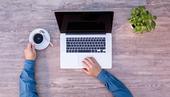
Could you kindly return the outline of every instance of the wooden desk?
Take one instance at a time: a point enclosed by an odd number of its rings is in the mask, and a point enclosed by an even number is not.
[[[28,38],[29,32],[38,27],[47,29],[50,33],[52,40],[54,44],[54,48],[49,47],[48,49],[42,51],[38,51],[38,55],[36,67],[36,71],[37,87],[40,97],[112,97],[110,93],[106,89],[97,79],[90,77],[85,74],[80,70],[61,70],[59,67],[59,32],[55,18],[52,10],[56,9],[60,10],[67,9],[83,9],[107,9],[115,11],[115,15],[113,25],[113,68],[109,71],[116,76],[121,80],[127,85],[134,95],[134,97],[169,97],[170,93],[170,24],[170,2],[167,0],[147,0],[145,3],[145,0],[113,0],[115,1],[107,0],[76,0],[76,2],[72,0],[0,0],[0,68],[0,97],[18,97],[18,79],[23,66],[24,57],[23,56],[23,50],[26,45]],[[158,16],[157,22],[157,26],[155,30],[149,33],[141,34],[133,34],[127,20],[130,15],[130,9],[139,4],[146,4],[147,8],[155,15]]]

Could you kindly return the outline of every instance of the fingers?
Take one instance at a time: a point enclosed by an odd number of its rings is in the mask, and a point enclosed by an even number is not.
[[[87,64],[89,64],[84,61],[82,61],[85,67],[81,70],[87,74],[89,74],[89,72],[88,72],[90,68],[89,67]]]
[[[26,49],[33,50],[31,51],[36,52],[35,49],[35,45],[31,43],[28,43]]]
[[[94,63],[98,63],[94,57],[90,57],[91,59]]]
[[[85,65],[85,66],[82,70],[87,74],[94,77],[98,77],[97,76],[101,70],[100,66],[96,60],[94,60],[96,59],[92,57],[88,57],[86,58],[82,61]]]
[[[35,46],[30,43],[29,42],[24,50],[24,53],[25,59],[30,60],[35,60],[36,58],[36,52],[34,47]]]
[[[93,62],[95,66],[99,64],[94,57],[90,57],[90,58]]]
[[[34,43],[32,46],[32,51],[35,53],[36,52]]]
[[[32,44],[30,43],[28,43],[27,46],[27,48],[32,48]]]
[[[83,61],[83,63],[89,67],[90,69],[92,66],[92,64],[86,57]]]
[[[93,59],[92,61],[92,57],[88,57],[84,59],[87,60],[89,63],[94,64]]]
[[[89,63],[90,67],[94,66],[98,63],[97,62],[94,57],[89,57],[85,58],[85,62],[86,61]]]
[[[99,66],[99,65],[95,58],[93,57],[88,57],[84,59],[85,63],[91,68],[95,66]]]
[[[85,68],[83,68],[82,71],[89,75],[89,73],[87,69]]]

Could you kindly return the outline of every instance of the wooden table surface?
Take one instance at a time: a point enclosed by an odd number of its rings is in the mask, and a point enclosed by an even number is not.
[[[36,74],[37,86],[38,92],[40,97],[112,97],[110,93],[106,89],[96,78],[89,77],[80,70],[61,70],[59,67],[59,31],[54,15],[53,10],[93,10],[91,9],[100,10],[112,10],[115,12],[112,35],[113,39],[113,68],[108,70],[126,84],[132,92],[135,97],[170,97],[170,27],[170,0],[98,0],[0,0],[0,97],[18,97],[19,92],[18,89],[19,85],[18,80],[20,73],[23,67],[23,63],[24,59],[23,54],[23,50],[27,43],[29,34],[32,30],[39,27],[48,30],[51,36],[54,47],[49,47],[45,50],[41,51],[38,51],[38,57],[36,63]],[[152,12],[152,14],[158,17],[156,21],[157,25],[156,29],[151,32],[143,34],[134,34],[127,20],[130,15],[130,10],[133,6],[144,5]]]

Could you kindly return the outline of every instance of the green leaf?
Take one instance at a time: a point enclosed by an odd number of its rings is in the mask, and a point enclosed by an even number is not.
[[[135,26],[134,31],[140,33],[147,32],[152,30],[155,29],[156,25],[155,21],[153,20],[156,20],[157,17],[152,15],[144,6],[140,6],[138,7],[132,8],[131,13],[131,17],[128,19],[129,23],[132,23],[130,24]]]

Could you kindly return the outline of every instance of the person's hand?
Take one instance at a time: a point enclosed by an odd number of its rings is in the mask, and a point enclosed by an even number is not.
[[[97,77],[100,72],[101,72],[101,68],[99,64],[98,63],[95,58],[91,57],[89,57],[85,58],[82,62],[83,62],[85,66],[86,67],[82,69],[85,73],[91,76],[96,77]]]
[[[24,50],[25,59],[28,60],[35,60],[36,58],[36,51],[34,46],[30,43],[28,43],[26,48]]]

